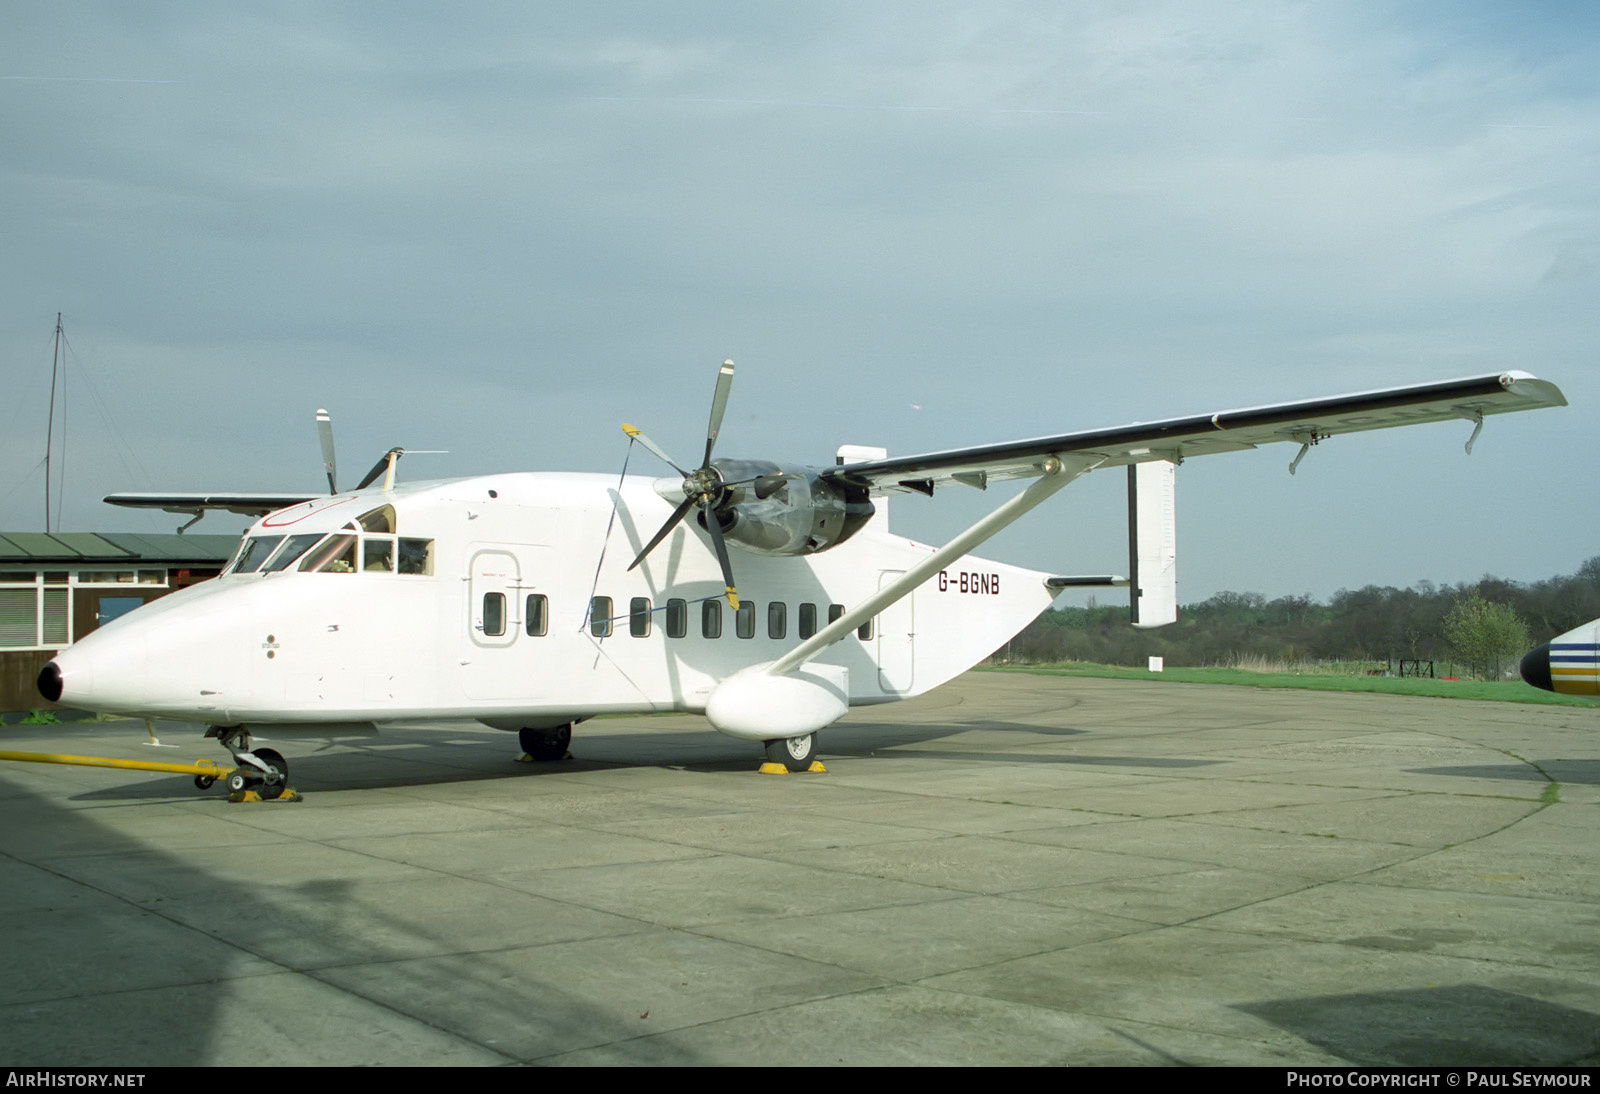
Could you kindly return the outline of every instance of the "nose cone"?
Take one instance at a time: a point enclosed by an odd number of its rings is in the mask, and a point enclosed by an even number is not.
[[[1562,694],[1592,696],[1600,696],[1600,619],[1582,625],[1534,649],[1523,658],[1519,667],[1523,679],[1532,686]]]
[[[42,668],[37,679],[37,687],[41,695],[47,700],[53,703],[60,701],[63,691],[63,675],[59,667],[55,662],[51,661]]]
[[[1549,691],[1555,691],[1550,669],[1550,661],[1551,643],[1545,643],[1531,651],[1523,657],[1519,665],[1519,671],[1523,680],[1532,686]]]

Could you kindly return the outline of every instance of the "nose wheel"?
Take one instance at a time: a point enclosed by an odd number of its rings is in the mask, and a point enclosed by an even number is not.
[[[227,777],[228,790],[235,795],[253,791],[261,800],[274,800],[292,793],[288,784],[288,765],[286,759],[276,750],[269,748],[252,749],[248,733],[241,727],[213,727],[206,736],[215,736],[232,756],[237,768]],[[207,776],[196,776],[195,783],[201,789],[206,789],[213,784],[214,778]]]

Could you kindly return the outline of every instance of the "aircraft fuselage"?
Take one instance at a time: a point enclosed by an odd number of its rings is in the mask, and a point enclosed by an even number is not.
[[[400,721],[479,720],[504,728],[556,726],[599,713],[703,710],[718,684],[743,669],[772,661],[932,552],[932,548],[888,533],[881,513],[849,541],[818,554],[787,558],[736,551],[741,611],[732,611],[705,531],[686,520],[635,570],[627,567],[646,539],[674,509],[649,480],[585,474],[517,473],[339,494],[268,514],[245,533],[239,553],[221,577],[163,598],[107,625],[56,657],[63,704],[85,709],[229,725],[322,728]],[[990,654],[1051,604],[1043,573],[965,556],[814,659],[819,670],[846,681],[849,705],[890,701],[928,691]]]

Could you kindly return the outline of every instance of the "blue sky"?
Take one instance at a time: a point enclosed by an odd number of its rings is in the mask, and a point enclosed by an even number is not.
[[[1342,587],[1568,573],[1600,549],[1588,471],[1595,463],[1600,206],[1600,13],[1586,4],[1136,3],[491,4],[7,4],[0,53],[0,347],[11,397],[0,405],[0,527],[41,531],[43,433],[55,312],[64,312],[70,341],[65,528],[169,531],[177,519],[111,510],[97,500],[112,489],[313,489],[321,481],[312,414],[333,412],[346,482],[393,444],[450,452],[406,461],[409,476],[621,467],[627,420],[688,461],[700,445],[717,361],[732,356],[740,368],[719,454],[827,463],[840,442],[881,444],[898,454],[1520,367],[1561,384],[1572,407],[1491,420],[1470,459],[1467,423],[1336,439],[1288,476],[1289,447],[1189,462],[1179,473],[1180,600],[1200,600],[1221,589],[1325,597]],[[1124,567],[1122,476],[1092,475],[989,545],[987,554],[1058,573]],[[955,532],[993,500],[971,493],[894,502],[896,528],[931,541]]]

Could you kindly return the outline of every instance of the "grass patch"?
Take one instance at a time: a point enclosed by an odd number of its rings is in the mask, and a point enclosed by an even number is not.
[[[1307,672],[1268,672],[1230,668],[1173,668],[1155,674],[1144,669],[1080,662],[1049,664],[978,665],[979,671],[1006,671],[1050,675],[1139,680],[1150,682],[1213,684],[1250,687],[1374,693],[1600,708],[1593,700],[1543,691],[1518,680],[1494,682],[1441,680]]]

